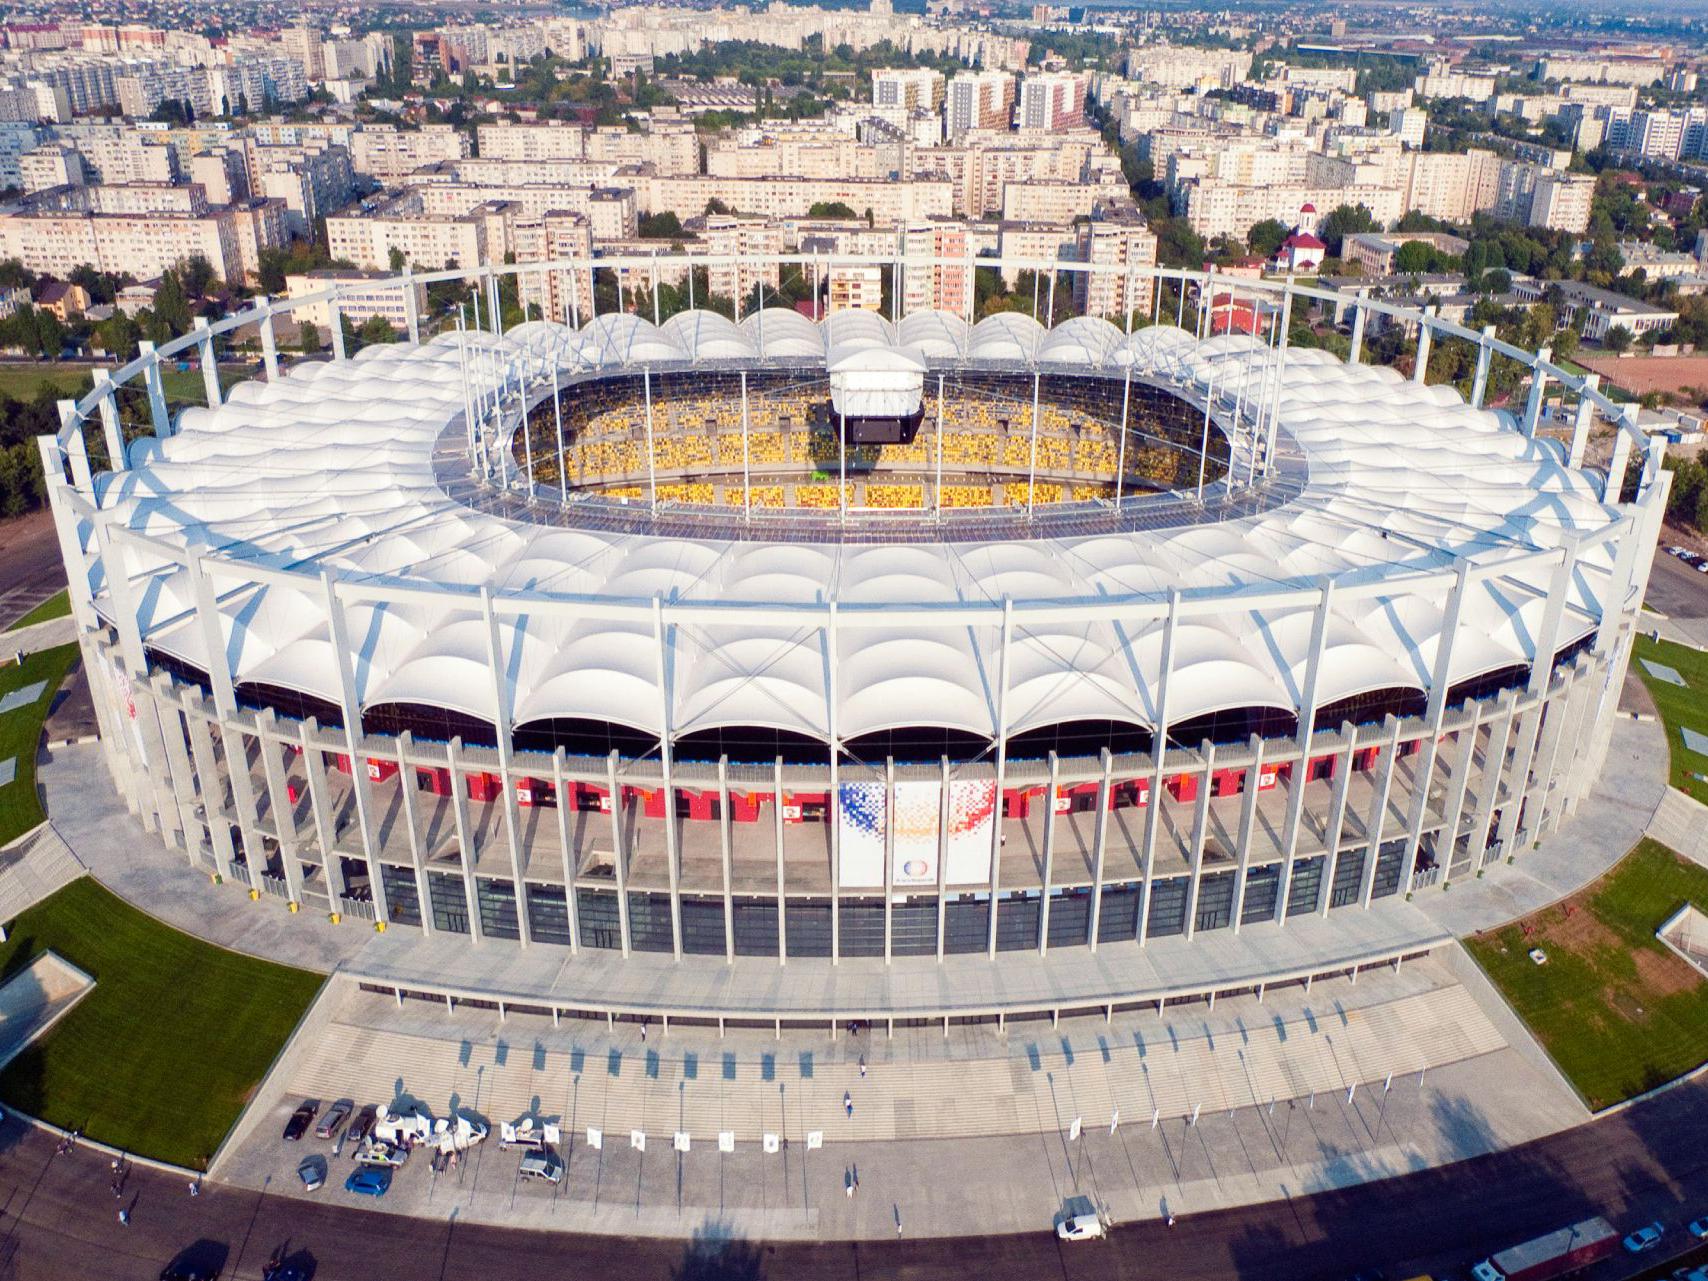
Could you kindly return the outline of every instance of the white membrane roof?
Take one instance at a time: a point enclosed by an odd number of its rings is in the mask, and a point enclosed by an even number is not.
[[[302,364],[278,382],[240,384],[219,409],[185,409],[172,437],[133,444],[131,470],[99,476],[95,495],[108,518],[174,551],[129,553],[144,643],[205,670],[211,661],[182,552],[208,552],[228,564],[214,575],[221,644],[237,680],[290,688],[338,702],[340,683],[320,574],[391,590],[389,599],[349,603],[346,626],[359,705],[420,702],[490,719],[499,712],[480,597],[500,597],[499,642],[514,722],[587,717],[654,732],[762,725],[823,738],[920,725],[995,735],[1001,630],[988,611],[971,624],[941,625],[951,606],[1013,604],[1007,711],[1011,733],[1081,719],[1155,724],[1164,646],[1158,599],[1338,585],[1318,702],[1430,683],[1445,624],[1440,574],[1464,558],[1493,562],[1604,529],[1618,517],[1550,443],[1524,438],[1507,414],[1469,409],[1451,388],[1414,386],[1386,368],[1346,365],[1321,351],[1291,350],[1282,368],[1242,336],[1202,341],[1167,325],[1124,335],[1102,321],[1074,320],[1048,332],[1024,315],[998,315],[972,327],[941,312],[890,322],[845,312],[823,326],[778,309],[736,323],[698,312],[657,327],[634,315],[601,316],[578,332],[544,321],[467,341],[579,370],[618,371],[644,362],[746,357],[885,368],[934,360],[1033,361],[1044,373],[1100,371],[1193,385],[1230,409],[1236,397],[1275,396],[1283,426],[1304,452],[1310,476],[1299,498],[1253,516],[1159,530],[975,542],[856,544],[678,537],[529,524],[476,512],[449,498],[434,480],[433,447],[464,406],[458,337],[366,348],[349,362]],[[1314,629],[1311,609],[1232,600],[1181,616],[1168,695],[1169,722],[1241,706],[1298,707]],[[1474,583],[1463,608],[1448,678],[1455,682],[1532,661],[1544,611],[1547,570],[1539,567]],[[1561,635],[1568,642],[1592,628],[1610,577],[1610,546],[1581,556]],[[908,607],[905,617],[839,626],[831,644],[815,620],[779,621],[780,608],[834,603],[852,620],[870,605]],[[661,664],[651,615],[653,602],[751,605],[754,621],[673,613]],[[1101,602],[1106,607],[1045,620],[1036,605]],[[301,575],[289,585],[246,578],[247,566]],[[92,586],[109,616],[113,606],[96,560]],[[492,361],[471,360],[473,379],[491,378]]]

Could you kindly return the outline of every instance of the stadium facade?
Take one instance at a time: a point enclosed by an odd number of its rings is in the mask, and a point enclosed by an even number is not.
[[[796,313],[556,316],[491,333],[499,275],[586,271],[571,263],[473,272],[484,329],[411,313],[408,340],[279,371],[274,318],[324,298],[268,303],[143,356],[63,412],[64,429],[40,444],[110,770],[130,809],[198,868],[304,910],[499,945],[698,958],[930,957],[965,966],[1004,951],[1135,945],[1373,911],[1526,852],[1583,798],[1604,756],[1666,494],[1659,449],[1589,383],[1487,335],[1367,299],[1350,313],[1351,361],[1288,343],[1293,309],[1333,297],[1303,287],[1155,269],[1152,314],[1039,325],[1032,317]],[[164,396],[163,363],[212,356],[218,333],[247,322],[260,327],[266,376],[175,412]],[[1472,395],[1361,361],[1366,321],[1377,315],[1415,328],[1417,369],[1442,340],[1476,347]],[[1481,407],[1491,360],[1528,367],[1516,410]],[[120,405],[133,388],[150,432],[125,443]],[[1265,323],[1217,333],[1218,307]]]

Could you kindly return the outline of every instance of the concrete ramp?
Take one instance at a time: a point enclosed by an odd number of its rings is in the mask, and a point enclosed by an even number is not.
[[[0,1068],[8,1063],[30,1043],[49,1029],[94,987],[94,979],[50,950],[37,956],[31,963],[0,986]]]

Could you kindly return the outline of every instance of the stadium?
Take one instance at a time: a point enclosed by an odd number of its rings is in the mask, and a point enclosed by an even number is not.
[[[337,295],[269,302],[144,355],[63,412],[64,430],[42,440],[50,496],[111,770],[130,808],[199,870],[300,910],[402,931],[608,961],[765,958],[823,967],[863,957],[983,967],[1005,952],[1090,952],[1313,928],[1376,931],[1390,905],[1517,857],[1570,813],[1599,769],[1664,503],[1658,452],[1593,384],[1484,334],[1370,299],[1352,309],[1350,360],[1289,345],[1285,316],[1335,297],[1289,281],[1221,281],[1197,272],[1127,267],[1127,315],[1041,325],[1033,316],[798,312],[554,315],[492,333],[499,275],[586,272],[565,262],[440,274],[478,281],[487,327],[430,324],[411,307],[408,340],[279,370],[273,318]],[[266,375],[173,413],[162,394],[162,363],[211,355],[216,334],[259,324]],[[1419,372],[1434,341],[1473,343],[1478,375],[1470,396],[1362,360],[1364,324],[1378,314],[1415,327]],[[1526,366],[1529,396],[1512,411],[1481,406],[1492,359]],[[1283,319],[1255,333],[1218,332],[1219,289]],[[128,384],[147,392],[152,433],[123,441],[116,396]],[[1596,431],[1612,434],[1612,458],[1586,462]]]

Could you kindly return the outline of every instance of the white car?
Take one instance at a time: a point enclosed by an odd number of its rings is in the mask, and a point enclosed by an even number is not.
[[[1635,1230],[1624,1239],[1623,1244],[1626,1251],[1632,1254],[1638,1254],[1649,1251],[1659,1245],[1664,1235],[1664,1228],[1658,1221]]]
[[[1080,1241],[1106,1238],[1107,1228],[1100,1216],[1093,1214],[1079,1214],[1064,1219],[1057,1225],[1056,1232],[1058,1238],[1064,1241]]]

